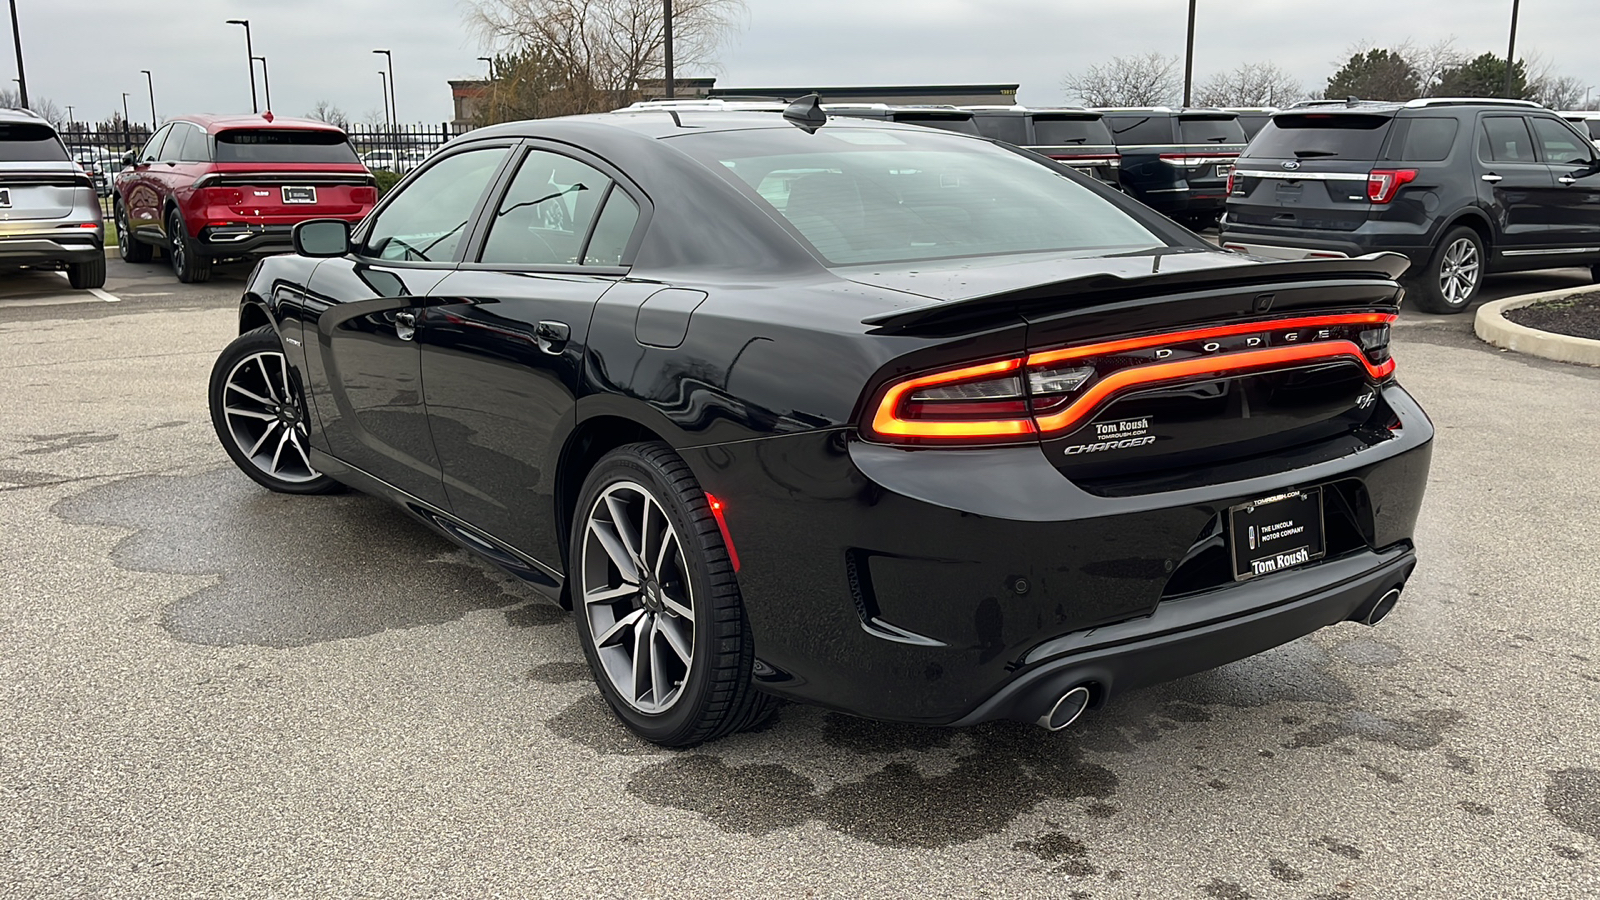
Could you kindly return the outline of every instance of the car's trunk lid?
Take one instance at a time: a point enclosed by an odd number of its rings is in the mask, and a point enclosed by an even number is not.
[[[1241,225],[1350,232],[1367,222],[1372,207],[1366,190],[1370,171],[1380,166],[1393,117],[1389,114],[1358,112],[1279,113],[1257,136],[1237,164],[1227,205],[1228,222]]]

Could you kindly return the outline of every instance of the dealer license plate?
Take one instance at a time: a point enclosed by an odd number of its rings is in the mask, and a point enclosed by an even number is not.
[[[317,203],[315,186],[285,186],[281,188],[283,204],[313,204]]]
[[[1235,579],[1242,581],[1300,566],[1321,558],[1326,554],[1322,489],[1318,487],[1276,495],[1233,507],[1227,513],[1229,534]]]
[[[11,196],[9,188],[0,188],[0,208],[10,208],[12,205]]]

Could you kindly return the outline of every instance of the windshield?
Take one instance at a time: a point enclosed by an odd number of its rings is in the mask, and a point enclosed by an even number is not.
[[[842,265],[1040,252],[1122,251],[1167,246],[1165,242],[1108,199],[1069,176],[992,144],[934,133],[835,126],[809,134],[795,127],[685,136],[674,143],[745,191],[795,228],[829,264]]]
[[[69,161],[65,148],[56,135],[55,131],[47,125],[27,123],[0,124],[0,161]]]
[[[274,129],[239,129],[220,132],[216,137],[216,162],[358,164],[359,160],[343,134],[338,131]]]

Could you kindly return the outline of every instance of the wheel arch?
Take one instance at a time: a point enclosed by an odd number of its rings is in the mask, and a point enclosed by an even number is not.
[[[1495,245],[1495,236],[1493,223],[1485,213],[1475,208],[1466,208],[1445,222],[1438,232],[1434,242],[1437,247],[1442,244],[1444,236],[1457,227],[1464,226],[1472,228],[1479,236],[1487,257],[1488,251]]]
[[[247,294],[241,303],[238,333],[242,334],[259,327],[270,324],[276,328],[276,324],[268,311],[265,303],[260,297],[253,294]]]

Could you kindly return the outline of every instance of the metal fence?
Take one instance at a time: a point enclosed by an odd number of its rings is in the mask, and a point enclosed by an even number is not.
[[[384,125],[350,125],[345,129],[360,160],[372,171],[407,172],[450,139],[468,131],[471,127],[449,123],[442,123],[436,126],[424,124],[388,126]],[[107,171],[118,171],[123,154],[142,148],[152,134],[148,126],[133,124],[118,128],[103,128],[81,122],[59,131],[63,141],[80,162],[95,162]]]

